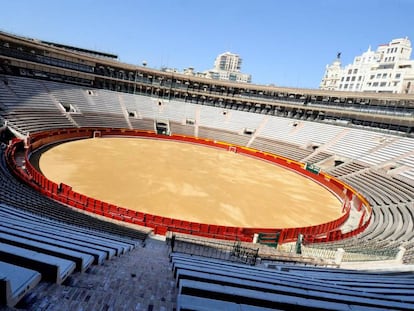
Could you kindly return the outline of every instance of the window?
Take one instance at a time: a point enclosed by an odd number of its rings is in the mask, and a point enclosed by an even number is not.
[[[385,73],[382,74],[382,79],[385,79],[387,76],[387,74]]]
[[[351,81],[355,81],[356,77],[354,75],[351,79]]]
[[[359,76],[358,79],[358,81],[362,81],[362,76]]]
[[[370,78],[371,80],[375,78],[375,75],[371,75]]]
[[[401,77],[401,73],[397,73],[395,76],[396,79],[399,79]]]
[[[353,74],[356,74],[358,71],[358,69],[354,69],[353,72]]]
[[[379,86],[378,85],[378,82],[374,82],[373,85],[375,87]]]
[[[380,87],[385,87],[386,86],[386,82],[381,82],[380,85]]]
[[[346,79],[346,81],[350,81],[350,77],[348,76]]]

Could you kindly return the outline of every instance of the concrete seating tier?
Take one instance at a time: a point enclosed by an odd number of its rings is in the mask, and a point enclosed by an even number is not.
[[[194,125],[190,125],[182,124],[175,122],[170,122],[170,125],[171,133],[174,134],[182,135],[187,136],[195,136],[195,127]]]
[[[128,125],[124,116],[119,114],[113,114],[98,112],[100,113],[94,112],[89,112],[91,113],[75,114],[72,115],[73,120],[81,127],[96,127],[119,128],[128,128]]]
[[[351,161],[339,165],[329,170],[328,171],[330,175],[337,177],[350,174],[369,168],[370,167],[363,164],[355,161]]]
[[[261,150],[266,152],[275,154],[299,161],[309,156],[313,151],[304,149],[294,144],[281,141],[276,141],[265,138],[260,137],[256,137],[252,144],[249,146],[252,148]]]
[[[6,305],[9,307],[13,307],[31,290],[40,282],[41,276],[39,272],[29,269],[12,264],[0,261],[0,305]]]
[[[414,252],[414,243],[412,242],[414,238],[414,215],[412,202],[402,203],[387,205],[379,205],[373,206],[373,212],[372,219],[367,229],[360,234],[354,237],[340,241],[314,244],[309,244],[308,247],[315,247],[325,249],[330,249],[335,250],[342,247],[346,252],[363,253],[375,255],[376,254],[384,254],[388,253],[395,257],[400,246],[406,247],[406,252],[403,257],[403,262],[411,264],[414,263],[414,259],[412,255]]]
[[[0,293],[0,303],[13,306],[30,290],[41,280],[61,284],[73,273],[77,271],[83,273],[90,268],[93,263],[99,265],[116,256],[120,256],[130,251],[141,243],[137,240],[75,226],[63,223],[2,204],[0,204],[0,217],[2,221],[0,225]]]
[[[413,219],[414,168],[413,139],[375,133],[365,130],[260,114],[255,111],[235,111],[232,106],[203,106],[187,102],[160,99],[153,97],[120,93],[46,81],[1,75],[9,80],[9,84],[0,81],[0,114],[16,129],[24,133],[64,127],[116,127],[154,130],[154,120],[169,121],[173,133],[209,138],[255,148],[297,160],[317,163],[332,156],[352,160],[332,169],[330,173],[348,182],[366,196],[374,206],[372,222],[363,233],[351,239],[322,245],[333,249],[340,247],[354,252],[384,250],[395,251],[401,245],[408,249],[403,259],[405,263],[414,263],[414,223]],[[107,236],[96,236],[93,248],[89,246],[88,232],[79,230],[96,230],[103,234],[115,235],[141,240],[146,239],[146,233],[78,213],[61,204],[43,197],[11,176],[0,153],[0,202],[8,205],[9,209],[0,216],[2,220],[0,235],[0,242],[15,248],[29,247],[32,252],[47,251],[46,256],[54,256],[60,252],[65,260],[73,262],[75,271],[84,271],[91,264],[102,264],[105,260],[125,252],[125,241],[118,241],[112,248],[106,245]],[[185,279],[186,274],[182,272],[183,281],[179,298],[184,310],[189,302],[215,307],[219,303],[224,303],[224,297],[231,297],[231,290],[238,290],[241,285],[234,280],[225,285],[217,283],[207,290],[199,287],[202,279]],[[266,286],[250,283],[243,285],[243,296],[251,300],[225,302],[228,308],[277,308],[284,309],[293,306],[290,294],[285,291],[277,292],[272,288],[274,300],[270,300],[269,305],[253,306],[252,301],[265,301],[261,292],[269,290]],[[352,295],[366,299],[353,292],[347,300],[332,292],[326,293],[326,288],[317,288],[318,296],[307,296],[302,292],[299,300],[300,308],[309,308],[329,296],[329,302],[326,307],[349,309],[353,303],[359,308],[388,308],[390,305],[373,305],[369,302],[351,299]],[[411,293],[411,288],[399,288],[399,292],[385,278],[383,291],[388,294],[383,300],[398,298]],[[394,173],[388,175],[370,166],[380,166],[389,162],[397,163]],[[365,293],[381,294],[380,289],[363,284]],[[73,105],[79,112],[64,112],[59,103]],[[359,289],[358,284],[341,282],[345,290]],[[75,241],[68,226],[74,226],[82,238]],[[48,217],[56,223],[39,226],[41,219],[36,217]],[[243,134],[243,128],[257,130],[251,135]],[[208,292],[209,296],[194,296],[195,292]],[[195,120],[195,125],[185,125],[188,119]],[[23,211],[34,213],[22,218]],[[326,283],[337,287],[337,280]],[[17,208],[17,215],[12,212],[10,206]],[[211,293],[218,294],[211,300]],[[404,302],[411,302],[405,296]],[[307,281],[302,278],[299,283]]]
[[[130,237],[134,239],[143,240],[147,237],[147,233],[100,219],[71,209],[55,201],[40,195],[33,189],[23,184],[17,180],[8,172],[4,159],[4,154],[0,150],[0,185],[0,203],[6,204],[13,207],[39,215],[51,218],[58,221],[86,228],[107,232],[112,234]]]
[[[400,203],[409,202],[414,200],[414,185],[405,184],[400,182],[396,179],[372,170],[366,170],[341,177],[341,179],[345,181],[366,195],[371,199],[371,203],[380,205],[383,204],[387,205]]]
[[[409,153],[413,151],[412,143],[412,139],[406,138],[398,138],[385,136],[381,138],[382,143],[381,146],[372,152],[367,154],[360,158],[360,161],[374,166],[386,162],[390,161],[394,161],[404,163],[404,155]],[[412,167],[414,168],[414,163],[412,163]]]
[[[241,146],[246,146],[250,138],[248,135],[245,135],[233,132],[226,131],[222,130],[218,130],[213,128],[202,127],[200,126],[198,130],[198,137],[208,138],[217,141],[225,142]]]
[[[332,154],[325,152],[316,150],[316,151],[311,154],[307,157],[303,159],[302,160],[308,163],[315,164],[319,162],[321,162],[333,156]]]
[[[358,159],[378,148],[384,144],[382,139],[383,135],[373,132],[356,129],[347,129],[346,134],[327,147],[326,151],[336,154],[338,156],[354,159]]]
[[[42,279],[60,284],[74,271],[76,266],[74,262],[57,257],[19,247],[16,247],[10,244],[0,243],[0,255],[3,261],[10,263],[40,272],[42,276]]]
[[[411,273],[401,274],[386,274],[327,268],[307,267],[299,268],[283,264],[279,266],[273,266],[274,269],[247,266],[222,260],[198,257],[186,254],[172,253],[171,257],[173,273],[176,279],[178,289],[177,310],[186,310],[186,303],[191,300],[188,296],[197,298],[196,303],[204,303],[204,308],[208,310],[215,308],[222,309],[228,305],[233,307],[233,304],[245,305],[260,308],[282,310],[313,310],[317,309],[338,310],[365,310],[408,309],[414,307],[414,278]]]
[[[222,109],[208,106],[200,106],[200,111],[199,126],[220,129],[230,132],[242,133],[245,128],[253,130],[257,129],[263,120],[263,119],[267,117],[260,114],[251,113],[223,108]]]

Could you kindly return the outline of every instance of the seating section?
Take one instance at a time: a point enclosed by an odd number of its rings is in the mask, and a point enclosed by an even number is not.
[[[374,256],[384,254],[389,254],[394,258],[400,246],[404,247],[406,251],[403,257],[403,262],[409,264],[414,263],[414,245],[412,242],[414,239],[414,214],[413,210],[414,194],[414,184],[411,182],[406,182],[398,177],[386,174],[382,171],[373,169],[368,166],[359,162],[350,162],[339,166],[329,172],[335,176],[335,175],[356,189],[366,197],[372,206],[373,210],[372,214],[371,221],[365,231],[354,237],[340,241],[334,242],[306,245],[310,247],[335,250],[339,248],[344,248],[345,252],[367,254]]]
[[[269,115],[236,110],[222,106],[214,107],[173,100],[167,100],[148,96],[123,93],[77,86],[49,81],[41,81],[29,78],[0,75],[0,102],[4,108],[0,113],[3,118],[9,121],[9,125],[24,134],[41,131],[47,129],[69,127],[101,127],[155,130],[154,120],[171,122],[172,133],[196,136],[250,147],[277,154],[297,160],[317,163],[326,159],[333,155],[368,167],[384,165],[391,162],[396,164],[397,169],[395,174],[409,180],[414,180],[414,158],[411,138],[405,138],[358,129],[301,120],[295,120]],[[344,174],[339,170],[347,166],[339,166],[337,174]]]
[[[273,140],[281,141],[289,143],[295,142],[294,143],[302,147],[310,144],[321,145],[326,144],[340,136],[343,132],[348,130],[341,127],[327,124],[323,124],[314,122],[294,120],[287,118],[273,116],[269,117],[269,121],[264,125],[259,134],[260,137],[267,138]]]
[[[253,130],[257,129],[266,116],[259,114],[254,114],[252,113],[234,110],[221,109],[213,107],[207,106],[200,106],[200,118],[199,125],[205,127],[215,128],[221,129],[225,131],[237,133],[242,133],[245,128]]]
[[[1,203],[43,216],[62,222],[99,231],[104,231],[112,234],[125,236],[135,239],[143,240],[147,237],[147,233],[141,231],[102,220],[83,213],[70,209],[66,206],[41,195],[33,189],[23,184],[12,176],[8,170],[5,163],[3,151],[0,149],[0,203]]]
[[[198,134],[199,137],[207,137],[213,140],[235,144],[241,146],[246,146],[250,138],[249,136],[233,132],[204,127],[199,127]]]
[[[367,131],[356,129],[349,129],[345,132],[347,133],[334,143],[328,146],[327,151],[335,154],[338,156],[344,157],[352,159],[356,159],[363,158],[367,154],[371,153],[375,149],[380,147],[384,143],[382,139],[384,135],[374,132]]]
[[[342,177],[341,179],[354,186],[365,194],[370,199],[372,204],[381,205],[386,204],[384,205],[396,204],[402,202],[410,202],[414,200],[414,185],[405,183],[396,178],[391,177],[374,170],[365,170],[361,172]]]
[[[382,143],[381,147],[376,149],[375,151],[369,154],[365,155],[359,160],[366,163],[370,165],[378,165],[385,162],[391,161],[395,159],[399,159],[406,154],[412,152],[412,139],[406,138],[393,138],[390,137],[386,138],[381,138]]]
[[[0,260],[0,305],[6,305],[10,307],[14,306],[31,290],[39,283],[41,279],[41,275],[39,272],[12,264],[6,263]]]
[[[315,243],[307,245],[312,248],[328,249],[336,251],[339,248],[343,248],[346,254],[365,254],[367,258],[380,258],[384,256],[392,259],[396,257],[400,246],[404,247],[406,250],[402,259],[405,264],[414,264],[414,223],[413,202],[408,203],[403,203],[388,205],[379,205],[373,207],[373,212],[371,221],[365,231],[354,237],[335,242],[319,243]]]
[[[15,270],[21,271],[21,277],[17,280],[15,276],[5,275],[5,280],[10,280],[1,294],[8,299],[6,303],[10,305],[15,304],[22,296],[17,289],[23,285],[16,285],[21,283],[26,284],[28,288],[32,288],[38,280],[37,275],[32,270],[39,272],[42,280],[61,284],[75,271],[84,272],[93,264],[101,264],[115,256],[119,256],[133,249],[139,244],[137,240],[97,231],[87,229],[63,223],[23,211],[0,203],[0,217],[2,221],[0,225],[0,267],[7,264],[19,266]],[[8,267],[5,271],[11,271],[13,267]],[[22,271],[19,267],[26,268]],[[12,284],[14,288],[10,289]]]
[[[399,159],[397,163],[405,167],[407,167],[407,169],[400,172],[397,174],[403,178],[410,180],[414,180],[414,156],[411,151],[409,156],[404,157],[400,159]]]
[[[311,155],[313,151],[304,149],[294,144],[280,141],[274,141],[267,138],[257,137],[254,141],[250,146],[252,148],[275,154],[299,161]]]
[[[330,175],[337,177],[346,175],[354,173],[369,168],[369,166],[355,161],[350,161],[337,166],[336,166],[329,170],[328,171]]]
[[[47,91],[42,83],[33,79],[7,76],[0,76],[0,101],[4,106],[5,110],[0,110],[3,118],[7,119],[10,125],[24,134],[57,128],[62,128],[73,127],[73,125]]]
[[[371,222],[365,231],[354,237],[341,241],[308,245],[310,247],[335,250],[339,247],[350,253],[377,254],[396,254],[400,245],[407,249],[402,262],[414,264],[414,142],[412,138],[406,138],[354,128],[286,118],[261,113],[254,107],[247,111],[234,110],[232,106],[219,105],[215,107],[140,95],[134,95],[14,76],[0,75],[0,116],[14,129],[23,134],[51,129],[91,127],[126,128],[154,131],[156,121],[168,122],[172,133],[205,138],[249,147],[308,163],[324,163],[324,168],[332,175],[346,182],[365,196],[373,207]],[[414,277],[410,274],[374,273],[280,265],[275,265],[274,269],[254,267],[224,261],[173,253],[171,259],[178,289],[177,310],[221,310],[330,309],[357,310],[414,309]],[[87,271],[93,265],[102,265],[105,261],[128,252],[147,237],[147,233],[77,212],[38,193],[14,178],[9,172],[1,149],[0,151],[0,303],[13,306],[42,280],[64,283],[70,274]],[[344,162],[335,167],[335,160]]]
[[[332,154],[326,152],[320,151],[316,151],[316,152],[303,159],[305,161],[308,163],[315,164],[319,162],[321,162],[333,156]]]
[[[116,256],[120,256],[132,250],[147,237],[147,233],[106,221],[78,212],[40,195],[35,191],[17,180],[10,174],[5,164],[3,151],[0,152],[0,263],[18,265],[16,275],[22,275],[17,279],[7,274],[3,276],[0,272],[2,303],[13,306],[38,282],[36,275],[40,274],[42,280],[59,284],[63,283],[73,272],[84,272],[92,265],[100,265]],[[10,267],[3,271],[11,271]],[[31,270],[38,272],[29,274]],[[19,267],[26,269],[21,271]]]
[[[201,306],[199,310],[221,310],[227,308],[231,310],[362,310],[409,309],[414,307],[414,276],[410,273],[377,273],[329,268],[307,267],[285,264],[273,264],[271,268],[247,266],[222,260],[206,258],[178,253],[171,253],[172,270],[178,286],[177,310],[193,310],[191,304]]]
[[[187,136],[196,136],[195,133],[195,126],[190,124],[190,125],[181,124],[176,122],[170,122],[170,128],[172,133],[175,134]]]

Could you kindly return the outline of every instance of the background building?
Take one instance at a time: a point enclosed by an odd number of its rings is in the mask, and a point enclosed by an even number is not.
[[[407,93],[414,93],[414,61],[409,59],[412,51],[410,39],[406,38],[400,38],[379,46],[376,51],[372,51],[370,47],[361,55],[355,57],[353,63],[341,68],[339,56],[331,65],[327,65],[325,74],[320,84],[320,89],[328,90],[366,92]]]
[[[225,80],[238,82],[251,83],[251,75],[249,74],[241,73],[241,68],[242,60],[239,55],[229,52],[225,52],[225,53],[218,55],[216,59],[215,58],[214,68],[209,70],[205,72],[207,78],[215,79],[220,80]]]
[[[214,63],[214,68],[203,72],[196,71],[193,67],[189,67],[184,69],[181,73],[191,76],[211,79],[220,80],[231,81],[243,83],[251,83],[251,75],[240,72],[242,61],[239,55],[228,52],[218,55]],[[173,68],[168,68],[164,67],[166,68],[161,68],[161,71],[175,73],[180,73],[179,69]]]
[[[341,64],[340,57],[340,53],[338,53],[337,57],[333,62],[331,65],[327,65],[326,68],[324,77],[321,82],[320,85],[320,89],[327,90],[336,90],[336,89],[339,84],[340,79],[342,74]]]

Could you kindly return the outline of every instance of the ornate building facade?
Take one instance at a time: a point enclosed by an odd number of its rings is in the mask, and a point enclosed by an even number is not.
[[[365,92],[388,93],[399,93],[414,94],[414,61],[410,59],[412,50],[409,38],[400,38],[379,46],[376,51],[371,50],[371,47],[361,55],[355,57],[353,63],[342,67],[339,56],[331,65],[326,66],[325,74],[320,84],[320,89],[327,90]]]

